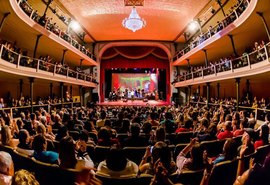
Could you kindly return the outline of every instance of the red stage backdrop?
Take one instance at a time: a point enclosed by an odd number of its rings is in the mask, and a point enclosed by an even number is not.
[[[160,70],[166,70],[166,82],[165,82],[167,87],[166,92],[166,101],[170,102],[170,74],[169,61],[166,53],[162,49],[155,47],[147,47],[116,47],[110,48],[104,52],[101,61],[100,87],[100,94],[101,102],[103,102],[105,97],[104,81],[105,79],[105,69],[109,70],[113,68],[157,68]]]

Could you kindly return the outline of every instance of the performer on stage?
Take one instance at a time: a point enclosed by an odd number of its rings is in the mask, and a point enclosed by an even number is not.
[[[131,98],[132,102],[134,99],[134,95],[135,93],[133,89],[131,92]]]

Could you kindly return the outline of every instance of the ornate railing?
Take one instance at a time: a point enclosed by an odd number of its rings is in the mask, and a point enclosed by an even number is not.
[[[228,26],[241,16],[242,14],[247,8],[250,2],[250,0],[242,0],[240,4],[227,16],[221,21],[213,27],[205,32],[203,32],[194,40],[189,43],[188,46],[181,50],[176,53],[173,60],[175,61],[193,49],[197,47],[204,42],[215,35]]]
[[[29,5],[27,1],[23,0],[17,0],[17,2],[19,6],[29,17],[47,30],[53,33],[59,37],[60,38],[64,40],[77,49],[89,57],[94,60],[96,60],[96,59],[95,55],[86,49],[83,45],[79,44],[77,40],[73,39],[68,33],[63,31],[58,28],[59,29],[52,29],[53,25],[49,20],[50,20],[49,17],[46,21],[45,17],[43,17],[37,14],[37,11],[32,8],[31,5]]]
[[[64,67],[60,64],[56,64],[50,63],[40,59],[37,59],[26,56],[24,56],[15,52],[11,49],[7,48],[5,45],[1,45],[0,50],[0,58],[6,61],[15,65],[16,65],[16,68],[23,67],[33,68],[36,69],[36,72],[43,71],[53,73],[53,75],[57,74],[77,79],[82,80],[89,82],[97,83],[95,78],[91,75],[75,71],[67,67]]]
[[[226,59],[223,63],[213,64],[207,67],[202,68],[198,70],[194,71],[191,72],[181,76],[179,76],[175,79],[174,79],[173,83],[175,83],[192,79],[199,78],[203,78],[206,76],[215,74],[227,71],[231,71],[232,73],[237,69],[249,66],[249,68],[253,68],[251,66],[257,63],[267,60],[265,59],[269,59],[270,53],[270,43],[268,43],[259,49],[248,54],[244,54],[241,57],[233,59]]]

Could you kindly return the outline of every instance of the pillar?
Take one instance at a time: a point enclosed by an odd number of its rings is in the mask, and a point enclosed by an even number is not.
[[[198,85],[197,92],[198,96],[200,96],[200,85]]]
[[[53,83],[50,83],[50,98],[53,99]]]
[[[34,49],[33,58],[36,58],[36,54],[39,42],[40,38],[41,38],[42,34],[38,34],[40,35],[37,35],[36,41]]]
[[[19,96],[20,98],[23,97],[23,79],[20,79],[20,90],[19,88],[20,92],[19,91],[20,94]]]
[[[262,12],[256,12],[260,17],[264,25],[264,27],[268,37],[268,41],[270,41],[270,33],[269,28],[266,21]]]
[[[83,86],[80,85],[79,87],[79,91],[80,99],[81,106],[83,106]]]
[[[73,92],[73,88],[71,84],[70,87],[70,96],[71,100],[72,98],[73,94],[72,96]]]
[[[210,96],[210,82],[208,82],[206,83],[207,89],[207,108],[209,108]]]
[[[3,26],[6,19],[10,14],[10,12],[6,12],[8,13],[5,13],[0,23],[0,33],[1,31]]]
[[[217,83],[217,97],[219,100],[220,96],[220,83]]]
[[[80,59],[80,70],[82,70],[82,64],[84,59]]]
[[[188,101],[189,103],[191,99],[191,95],[192,87],[190,84],[188,87]]]
[[[30,100],[31,109],[31,113],[35,112],[34,111],[33,106],[33,92],[34,94],[33,90],[34,82],[34,78],[32,77],[29,78],[30,86],[30,94],[31,102]]]
[[[63,106],[64,97],[64,93],[63,91],[64,87],[63,89],[64,83],[62,82],[60,82],[60,97],[61,103]]]
[[[240,91],[240,78],[236,78],[235,80],[236,86],[236,108],[237,112],[239,108],[239,99],[240,93],[239,95]]]
[[[233,37],[234,36],[230,34],[227,36],[229,36],[233,49],[234,55],[237,56],[238,56],[237,52],[236,51],[235,45]]]
[[[246,81],[246,87],[247,99],[250,99],[251,94],[250,93],[250,81],[248,78]]]
[[[63,52],[61,62],[62,65],[64,65],[65,61],[65,55],[68,50],[66,49],[64,49]]]
[[[204,52],[205,58],[205,65],[206,67],[209,66],[208,55],[207,54],[207,50],[203,49],[202,51]]]

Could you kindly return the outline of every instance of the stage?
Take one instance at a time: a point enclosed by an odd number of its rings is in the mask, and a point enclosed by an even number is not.
[[[148,102],[144,102],[143,100],[137,100],[131,101],[133,100],[128,100],[127,102],[121,101],[123,100],[120,100],[116,101],[108,101],[97,103],[97,105],[104,106],[166,106],[171,104],[169,102],[158,100],[160,101],[152,100],[148,100]]]

